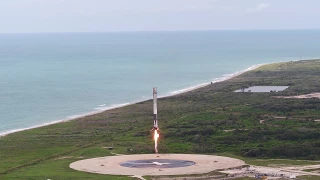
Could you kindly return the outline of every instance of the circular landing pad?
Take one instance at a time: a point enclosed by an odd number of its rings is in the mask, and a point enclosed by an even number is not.
[[[227,157],[219,156],[206,155],[186,154],[157,154],[159,155],[151,154],[139,154],[137,155],[129,155],[111,156],[88,159],[77,161],[70,164],[70,168],[81,171],[84,171],[94,173],[116,175],[138,175],[142,176],[147,175],[172,175],[195,174],[201,174],[210,172],[219,169],[223,169],[237,167],[241,166],[246,164],[241,160]],[[183,162],[191,162],[195,163],[192,165],[181,167],[182,166],[170,167],[165,167],[170,165],[164,163],[170,163],[175,164],[175,162]],[[146,166],[142,167],[133,167],[132,164],[137,163],[151,163]],[[132,167],[123,166],[123,164],[129,165]]]
[[[191,161],[183,160],[165,159],[149,159],[145,160],[140,160],[128,161],[120,163],[121,166],[132,168],[173,168],[182,167],[191,166],[195,164],[195,162]]]

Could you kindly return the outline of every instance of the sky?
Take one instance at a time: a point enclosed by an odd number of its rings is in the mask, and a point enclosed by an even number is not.
[[[162,31],[215,30],[242,30],[265,29],[319,29],[320,25],[319,21],[320,17],[319,9],[320,5],[320,0],[0,0],[0,33],[27,33],[50,32],[97,32],[132,31]]]

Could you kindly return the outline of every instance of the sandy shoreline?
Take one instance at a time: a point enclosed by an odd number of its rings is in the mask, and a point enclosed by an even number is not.
[[[36,125],[31,127],[12,130],[10,130],[6,132],[0,133],[0,138],[10,134],[27,130],[34,129],[51,125],[70,121],[89,116],[98,114],[106,111],[115,109],[123,107],[145,101],[149,100],[151,99],[146,99],[142,100],[136,101],[130,103],[126,103],[115,105],[111,105],[111,106],[87,113],[82,114],[78,115],[70,116],[60,120],[53,121],[39,125]],[[202,83],[194,86],[171,92],[170,91],[167,95],[161,96],[159,96],[159,98],[168,97],[184,93],[210,85],[212,83],[216,83],[228,80],[244,73],[258,68],[264,65],[270,64],[274,64],[272,63],[268,63],[264,64],[260,64],[254,65],[244,70],[240,71],[238,71],[232,74],[224,75],[222,77],[214,79],[215,80],[206,83]]]

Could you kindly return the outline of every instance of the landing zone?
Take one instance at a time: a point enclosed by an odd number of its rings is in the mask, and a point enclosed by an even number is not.
[[[201,174],[210,172],[215,170],[222,169],[232,168],[241,166],[245,165],[244,161],[237,159],[227,157],[219,156],[207,155],[185,154],[140,154],[138,155],[127,155],[113,156],[101,157],[77,161],[70,164],[70,168],[81,171],[84,171],[93,173],[115,175],[142,175],[140,176],[149,175],[172,175],[195,174]]]

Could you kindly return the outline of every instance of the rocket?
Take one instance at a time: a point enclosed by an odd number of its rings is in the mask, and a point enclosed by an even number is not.
[[[159,130],[158,124],[157,113],[157,88],[155,87],[153,87],[153,128],[150,130]]]
[[[159,135],[157,131],[159,130],[157,118],[157,89],[155,86],[153,89],[153,118],[154,116],[153,124],[153,128],[149,131],[154,131],[154,137],[155,147],[154,145],[155,149],[155,153],[158,154],[158,141]]]

